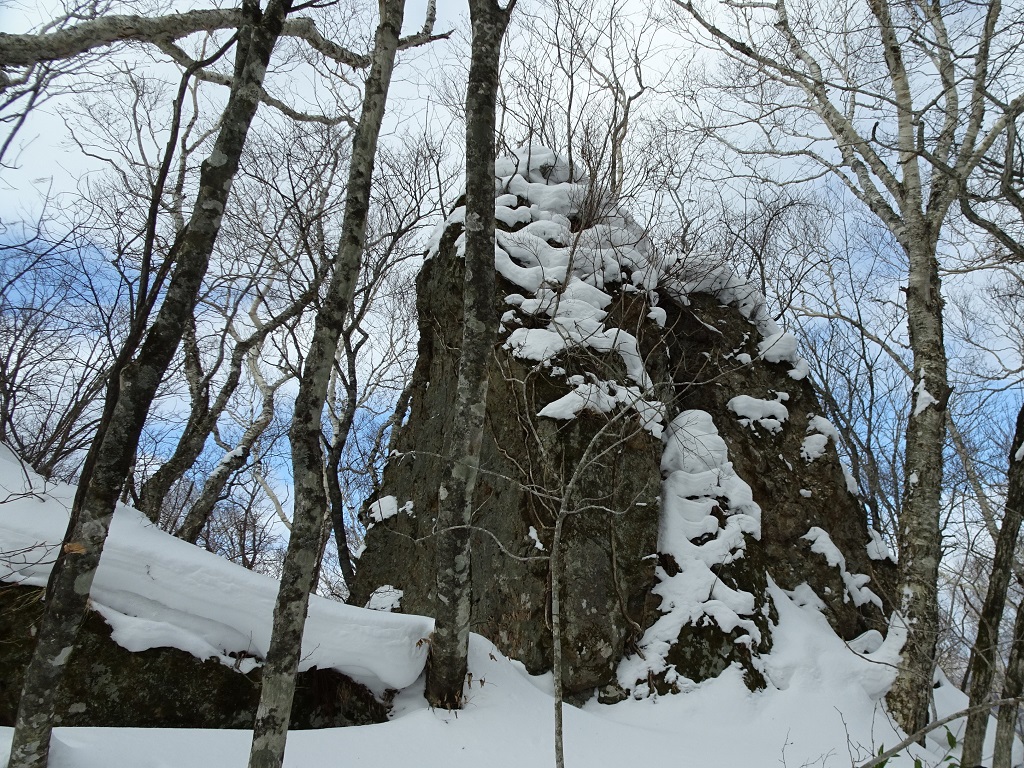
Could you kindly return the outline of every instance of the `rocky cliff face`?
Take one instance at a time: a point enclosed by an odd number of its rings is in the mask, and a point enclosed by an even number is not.
[[[793,338],[765,316],[762,297],[723,266],[688,255],[660,253],[628,214],[575,180],[565,161],[548,150],[529,148],[495,164],[499,289],[494,301],[503,332],[490,364],[486,428],[473,522],[473,628],[536,673],[551,669],[551,584],[560,583],[565,688],[580,701],[597,691],[603,700],[679,689],[739,663],[751,689],[767,684],[761,657],[770,651],[774,609],[767,589],[770,579],[804,603],[817,605],[846,640],[883,628],[892,564],[849,487]],[[433,612],[438,474],[452,414],[461,334],[462,208],[440,229],[417,284],[420,340],[410,411],[385,472],[382,491],[365,510],[368,532],[353,591],[360,604],[429,615]],[[548,560],[558,517],[563,519],[563,571],[553,583]],[[878,637],[870,633],[859,641],[869,647]]]

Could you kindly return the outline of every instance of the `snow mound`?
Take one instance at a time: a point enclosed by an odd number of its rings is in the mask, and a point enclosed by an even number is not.
[[[131,652],[157,647],[176,647],[202,659],[215,658],[244,672],[258,664],[268,651],[277,585],[273,579],[247,570],[158,530],[134,508],[118,505],[91,594],[91,603],[113,629],[113,639]],[[299,669],[334,668],[364,684],[376,693],[408,686],[420,675],[426,658],[426,643],[419,642],[432,631],[432,619],[358,608],[312,596]],[[24,468],[11,452],[0,445],[0,497],[8,499],[0,508],[0,581],[43,587],[67,526],[75,489],[68,485],[48,483]]]
[[[739,627],[750,642],[760,642],[760,631],[751,618],[755,610],[755,595],[726,586],[713,569],[743,556],[746,535],[760,538],[761,510],[753,500],[751,489],[736,473],[728,459],[728,449],[708,413],[691,409],[676,417],[667,430],[663,456],[662,517],[658,549],[673,556],[680,570],[672,576],[660,565],[656,572],[659,583],[651,591],[662,599],[661,615],[640,639],[638,653],[623,660],[618,669],[619,685],[641,696],[650,693],[648,684],[643,681],[667,671],[666,682],[674,684],[683,680],[669,665],[665,658],[685,625],[698,623],[706,615],[727,635]]]

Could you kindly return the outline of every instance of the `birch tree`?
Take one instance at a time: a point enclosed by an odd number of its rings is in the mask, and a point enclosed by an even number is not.
[[[907,733],[919,731],[927,722],[938,620],[937,577],[941,552],[939,519],[947,404],[951,393],[943,337],[943,299],[939,263],[944,224],[962,185],[1024,106],[1019,83],[1005,80],[1003,66],[1020,54],[1021,38],[999,0],[976,6],[943,6],[921,0],[903,4],[887,0],[797,5],[785,1],[724,3],[708,11],[687,0],[672,0],[693,35],[724,57],[730,83],[717,83],[723,99],[717,110],[702,103],[704,126],[729,145],[750,173],[765,174],[766,157],[776,163],[779,179],[799,162],[806,179],[831,173],[890,230],[905,254],[905,298],[914,376],[912,401],[905,438],[905,487],[899,526],[899,619],[910,629],[897,680],[887,698],[890,710]],[[741,121],[748,134],[729,130]]]
[[[322,418],[341,331],[346,325],[361,268],[376,153],[404,17],[404,0],[385,0],[381,4],[369,74],[366,80],[361,115],[354,133],[342,230],[330,286],[318,312],[295,403],[290,437],[294,485],[294,508],[288,547],[275,607],[271,643],[264,668],[260,701],[257,713],[250,756],[249,768],[268,768],[282,764],[309,595],[313,588],[319,559],[324,510],[329,508],[324,481],[325,458],[322,443]],[[422,36],[429,37],[435,19],[435,6],[430,3]]]
[[[264,77],[292,0],[272,0],[262,11],[256,2],[246,2],[235,54],[234,81],[211,155],[202,164],[198,191],[189,222],[174,245],[174,266],[164,299],[133,360],[124,360],[108,384],[104,421],[92,445],[73,508],[63,547],[52,569],[46,592],[46,607],[39,627],[37,648],[28,667],[13,736],[8,768],[28,768],[47,764],[55,694],[84,616],[90,591],[117,500],[129,468],[150,405],[195,306],[201,281],[204,277],[251,121],[257,110]]]
[[[471,606],[471,570],[470,531],[487,396],[487,367],[497,336],[497,319],[494,306],[495,280],[494,186],[495,124],[501,44],[517,0],[509,0],[503,8],[497,0],[470,0],[472,51],[466,98],[466,216],[465,275],[463,289],[463,332],[453,425],[445,448],[445,464],[438,491],[439,500],[437,526],[441,532],[437,547],[437,607],[427,669],[426,696],[431,706],[449,709],[461,709],[468,664],[468,647]]]

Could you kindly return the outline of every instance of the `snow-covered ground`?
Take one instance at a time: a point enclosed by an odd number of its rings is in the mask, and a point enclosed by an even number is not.
[[[704,768],[743,766],[851,766],[904,738],[889,721],[881,700],[893,676],[894,651],[876,637],[850,647],[836,636],[810,600],[801,605],[773,587],[779,618],[767,666],[768,690],[750,694],[737,668],[679,694],[566,710],[566,760],[568,766],[692,765]],[[470,666],[472,675],[467,707],[458,713],[429,710],[422,697],[421,674],[431,619],[359,609],[316,598],[311,602],[303,665],[333,666],[375,688],[401,687],[390,723],[378,725],[292,733],[288,741],[287,766],[338,765],[519,768],[553,764],[553,697],[550,676],[532,677],[479,636],[472,637]],[[170,644],[202,657],[247,651],[258,658],[267,648],[275,583],[162,533],[128,506],[117,511],[93,593],[93,603],[115,629],[114,639],[133,650]],[[245,766],[249,747],[248,731],[60,728],[54,732],[51,765],[55,768],[176,768]],[[0,552],[20,554],[0,558],[2,580],[43,584],[51,554],[63,534],[74,489],[66,485],[44,485],[0,446],[0,520]],[[912,748],[925,766],[936,766],[948,756],[947,735],[942,729],[929,738],[929,749]],[[966,706],[965,696],[945,682],[935,693],[940,716]],[[6,762],[12,729],[0,729],[0,765]],[[901,755],[888,766],[913,766],[913,756]]]
[[[649,295],[652,321],[664,324],[665,310],[656,305],[655,285],[684,305],[693,291],[710,292],[748,317],[761,336],[757,354],[769,362],[788,363],[793,380],[807,375],[794,339],[766,315],[763,296],[721,264],[681,263],[657,251],[628,213],[610,205],[594,226],[573,235],[568,217],[587,196],[564,159],[543,148],[525,148],[496,164],[496,217],[525,225],[515,233],[499,233],[495,265],[522,293],[511,294],[503,321],[506,348],[521,358],[547,366],[569,345],[620,355],[627,380],[615,382],[567,377],[568,394],[542,409],[540,416],[569,420],[585,409],[603,412],[632,407],[651,434],[665,438],[662,547],[683,566],[680,574],[664,577],[656,590],[668,607],[640,642],[641,652],[621,662],[618,678],[635,697],[612,706],[592,702],[582,709],[566,708],[566,763],[573,768],[633,765],[692,765],[704,767],[855,766],[904,739],[885,714],[884,695],[894,678],[900,643],[899,632],[869,633],[848,644],[836,636],[818,609],[822,602],[807,584],[791,593],[770,586],[779,618],[770,655],[758,657],[768,688],[751,694],[736,667],[701,685],[674,676],[681,694],[652,696],[646,680],[665,671],[665,652],[683,624],[710,617],[726,632],[741,626],[755,639],[754,597],[719,585],[711,567],[742,555],[745,536],[758,537],[762,511],[731,465],[710,413],[685,411],[667,424],[662,404],[651,400],[651,383],[631,332],[608,325],[606,283]],[[521,767],[553,764],[553,711],[551,676],[532,677],[479,636],[472,636],[468,706],[458,713],[431,711],[420,693],[432,619],[388,613],[396,595],[380,595],[371,611],[315,598],[311,600],[302,655],[302,667],[334,667],[375,690],[400,689],[390,722],[380,725],[297,732],[290,735],[286,763],[295,768],[322,764]],[[276,583],[157,530],[134,509],[119,506],[91,596],[93,605],[113,628],[113,639],[131,651],[168,646],[249,670],[268,649]],[[120,768],[246,765],[250,736],[247,731],[61,728],[55,730],[51,766]],[[75,489],[41,482],[0,445],[0,580],[43,585],[66,526]],[[754,430],[782,431],[789,417],[783,392],[773,401],[738,395],[728,406]],[[841,572],[855,602],[877,602],[863,575],[847,573],[845,558],[819,527],[804,537]],[[890,761],[888,766],[939,766],[950,757],[947,732],[939,729],[927,741]],[[940,675],[935,707],[939,717],[966,707],[966,697]],[[833,427],[819,418],[802,446],[805,461],[823,453]],[[370,509],[378,522],[411,509],[386,496]],[[5,764],[11,729],[0,729],[0,762]],[[723,527],[709,509],[725,502],[730,514]],[[873,556],[886,556],[880,541],[871,542]],[[717,537],[698,546],[692,540],[717,531]],[[460,223],[462,207],[446,223]]]

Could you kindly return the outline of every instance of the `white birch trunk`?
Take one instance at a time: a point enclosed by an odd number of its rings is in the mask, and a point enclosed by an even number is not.
[[[474,491],[481,447],[487,392],[487,368],[497,335],[495,304],[494,164],[495,116],[501,43],[514,2],[504,9],[494,0],[471,0],[472,56],[466,100],[466,220],[465,274],[463,291],[464,323],[453,424],[445,448],[446,460],[438,492],[437,599],[435,623],[427,669],[426,696],[432,707],[461,709],[467,666],[469,629],[471,610],[471,564],[470,529]]]
[[[254,727],[249,768],[276,768],[282,766],[307,609],[319,558],[323,517],[328,505],[323,478],[324,458],[321,442],[321,419],[340,334],[346,319],[361,264],[376,150],[404,16],[404,0],[387,0],[381,4],[381,17],[376,33],[370,72],[365,87],[361,118],[355,132],[341,240],[330,287],[316,319],[311,345],[305,361],[290,431],[295,497],[290,537],[275,607],[271,644],[263,670],[262,690]]]
[[[64,667],[73,647],[87,608],[88,597],[118,497],[131,462],[150,405],[194,308],[251,122],[258,107],[263,78],[292,0],[273,0],[262,16],[254,2],[246,6],[247,24],[240,35],[235,65],[236,81],[223,114],[222,125],[210,157],[202,164],[199,190],[188,227],[183,234],[176,256],[176,265],[159,312],[136,359],[123,368],[119,381],[109,384],[110,418],[89,452],[95,459],[89,480],[79,488],[63,547],[48,582],[46,606],[38,632],[39,642],[26,672],[8,768],[41,768],[47,764],[51,729],[57,723],[53,710]]]

